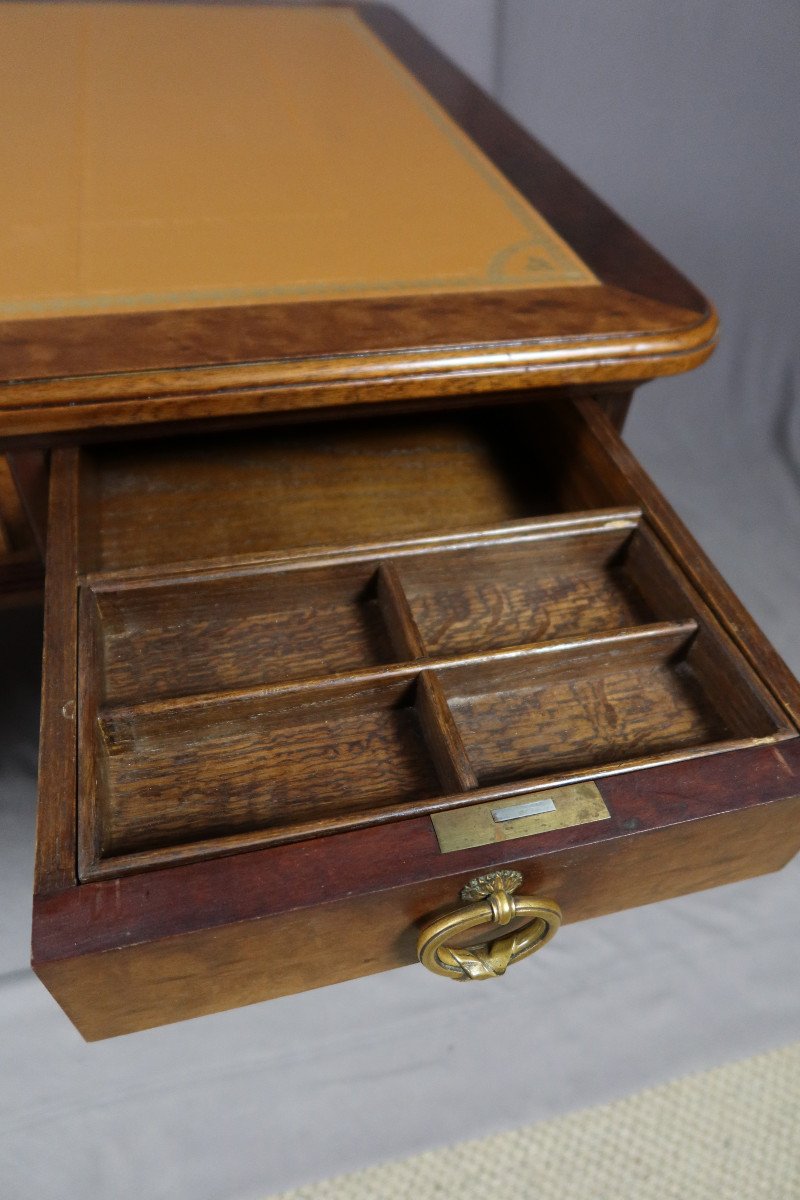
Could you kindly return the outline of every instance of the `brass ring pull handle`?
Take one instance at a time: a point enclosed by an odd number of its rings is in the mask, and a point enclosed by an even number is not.
[[[432,972],[459,981],[491,978],[504,974],[508,966],[535,952],[554,936],[561,924],[561,910],[555,902],[539,898],[512,895],[522,883],[521,873],[511,870],[500,870],[471,880],[460,892],[465,907],[452,912],[426,926],[419,937],[417,951],[420,962]],[[488,923],[501,928],[519,918],[526,919],[526,925],[493,940],[461,948],[448,944],[455,938],[462,942],[470,931]]]

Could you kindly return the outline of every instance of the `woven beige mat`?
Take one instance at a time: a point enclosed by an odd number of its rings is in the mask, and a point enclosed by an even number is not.
[[[490,1200],[508,1197],[536,1200],[800,1200],[800,1043],[648,1090],[625,1099],[515,1131],[459,1144],[283,1193],[279,1200]]]

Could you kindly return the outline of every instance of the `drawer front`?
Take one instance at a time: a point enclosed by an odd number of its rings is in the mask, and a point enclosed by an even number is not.
[[[525,891],[556,900],[562,909],[567,939],[571,922],[661,900],[778,869],[790,859],[800,843],[800,748],[795,740],[780,747],[741,751],[735,766],[720,756],[712,780],[706,762],[689,762],[652,769],[645,784],[636,772],[602,780],[600,787],[612,816],[612,827],[564,830],[442,856],[429,818],[414,818],[397,827],[382,826],[126,878],[81,885],[54,896],[38,896],[34,904],[36,971],[87,1040],[95,1040],[298,992],[415,962],[419,931],[430,921],[460,907],[460,891],[471,878],[505,867],[521,872]],[[546,970],[546,947],[538,968]]]
[[[452,911],[458,963],[472,937],[498,945],[491,922],[470,934],[482,911],[517,929],[523,901],[459,899],[470,879],[505,869],[520,873],[518,896],[544,897],[569,922],[778,868],[800,844],[800,755],[797,748],[798,686],[617,437],[597,403],[588,400],[552,409],[544,404],[223,436],[211,445],[190,440],[54,454],[33,966],[87,1038],[101,1037],[301,990],[414,961],[420,929]],[[443,843],[438,813],[460,827],[484,812],[484,833]],[[590,789],[600,806],[578,821],[567,802],[576,786]],[[557,819],[519,820],[531,807],[557,810]],[[545,926],[530,916],[531,947]],[[515,941],[511,962],[526,948],[524,930]]]

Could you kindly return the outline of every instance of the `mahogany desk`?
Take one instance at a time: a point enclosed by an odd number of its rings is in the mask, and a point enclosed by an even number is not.
[[[453,980],[492,979],[546,942],[565,923],[779,868],[800,845],[800,688],[618,436],[635,385],[700,364],[712,350],[717,318],[700,294],[398,16],[380,6],[298,8],[6,4],[0,27],[19,77],[6,77],[11,188],[4,193],[0,271],[0,436],[10,464],[1,498],[12,555],[47,535],[46,626],[33,966],[86,1038],[97,1039],[386,969],[415,959]],[[49,464],[49,517],[40,511],[45,453]]]

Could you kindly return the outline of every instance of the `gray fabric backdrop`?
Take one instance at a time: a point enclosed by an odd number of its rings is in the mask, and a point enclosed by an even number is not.
[[[90,1047],[85,1046],[27,968],[33,825],[38,653],[38,614],[0,614],[0,661],[3,667],[0,807],[3,902],[0,906],[0,1194],[11,1199],[65,1200],[96,1196],[215,1200],[261,1196],[307,1180],[564,1112],[800,1037],[797,862],[778,875],[568,928],[544,953],[496,987],[455,989],[416,968]],[[713,297],[722,313],[723,340],[713,360],[698,372],[643,389],[627,433],[630,442],[794,668],[799,671],[800,406],[797,387],[798,241],[797,119],[800,12],[794,0],[675,0],[667,6],[652,0],[578,0],[558,5],[545,0],[407,0],[399,5]]]

